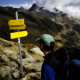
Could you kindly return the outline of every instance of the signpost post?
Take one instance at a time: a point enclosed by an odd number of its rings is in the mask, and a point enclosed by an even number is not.
[[[18,19],[18,11],[16,11],[16,20],[9,20],[8,24],[11,31],[12,30],[17,30],[17,32],[10,33],[11,40],[12,39],[18,38],[18,44],[20,57],[20,63],[21,67],[22,79],[24,75],[23,74],[23,70],[22,61],[21,48],[20,41],[20,37],[24,37],[28,35],[28,32],[26,31],[19,31],[19,30],[27,28],[26,27],[26,25],[24,23],[24,19]]]
[[[20,60],[21,67],[22,79],[23,77],[23,71],[22,60],[21,50],[20,39],[19,37],[18,39],[18,44],[19,48]],[[18,11],[16,11],[16,18],[18,21]],[[19,30],[18,29],[18,31],[19,31]]]

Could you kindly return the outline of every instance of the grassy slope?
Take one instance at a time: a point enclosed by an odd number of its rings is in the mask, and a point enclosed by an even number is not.
[[[47,18],[43,16],[30,13],[30,12],[25,11],[21,11],[20,13],[19,11],[19,19],[23,18],[25,19],[25,23],[27,27],[26,28],[26,29],[28,32],[29,33],[27,37],[21,38],[21,42],[25,44],[26,43],[32,44],[36,44],[36,38],[40,37],[42,34],[47,33],[53,35],[55,39],[57,46],[64,46],[64,45],[69,47],[70,46],[77,46],[78,42],[79,44],[79,39],[80,39],[79,35],[74,29],[73,31],[73,27],[71,25],[65,24],[66,25],[59,24],[55,24],[54,22]],[[15,31],[11,31],[9,30],[8,21],[12,19],[15,19],[15,12],[13,12],[5,10],[0,10],[0,37],[5,39],[7,40],[11,40],[9,34],[11,33],[9,32],[13,32]],[[17,42],[17,39],[14,39],[16,40],[12,40],[15,41]],[[76,41],[75,39],[76,37]]]

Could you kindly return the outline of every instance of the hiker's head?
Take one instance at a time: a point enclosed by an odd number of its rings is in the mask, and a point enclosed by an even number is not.
[[[40,47],[43,52],[44,50],[47,51],[52,51],[54,47],[54,39],[51,35],[47,34],[43,34],[41,37],[36,40],[36,41],[40,43]]]

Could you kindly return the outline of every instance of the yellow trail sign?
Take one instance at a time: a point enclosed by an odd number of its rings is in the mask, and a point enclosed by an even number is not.
[[[24,37],[28,35],[28,32],[26,31],[19,31],[21,32],[16,32],[10,33],[10,35],[11,39],[20,38],[20,37]]]
[[[8,26],[19,25],[24,25],[24,19],[20,19],[16,20],[9,20],[8,24],[10,25]]]
[[[26,27],[25,23],[24,25],[21,25],[9,26],[9,29],[12,30],[24,29],[26,28]]]

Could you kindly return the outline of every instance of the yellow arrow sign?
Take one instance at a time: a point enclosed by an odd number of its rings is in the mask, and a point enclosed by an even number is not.
[[[20,32],[16,32],[10,33],[10,35],[11,39],[20,38],[20,37],[24,37],[28,35],[28,32],[26,31],[22,31]]]
[[[9,29],[12,30],[24,29],[26,28],[26,27],[25,23],[24,25],[21,25],[9,26]]]
[[[19,25],[24,25],[24,19],[20,19],[16,20],[9,20],[8,24],[10,25],[8,26]]]

